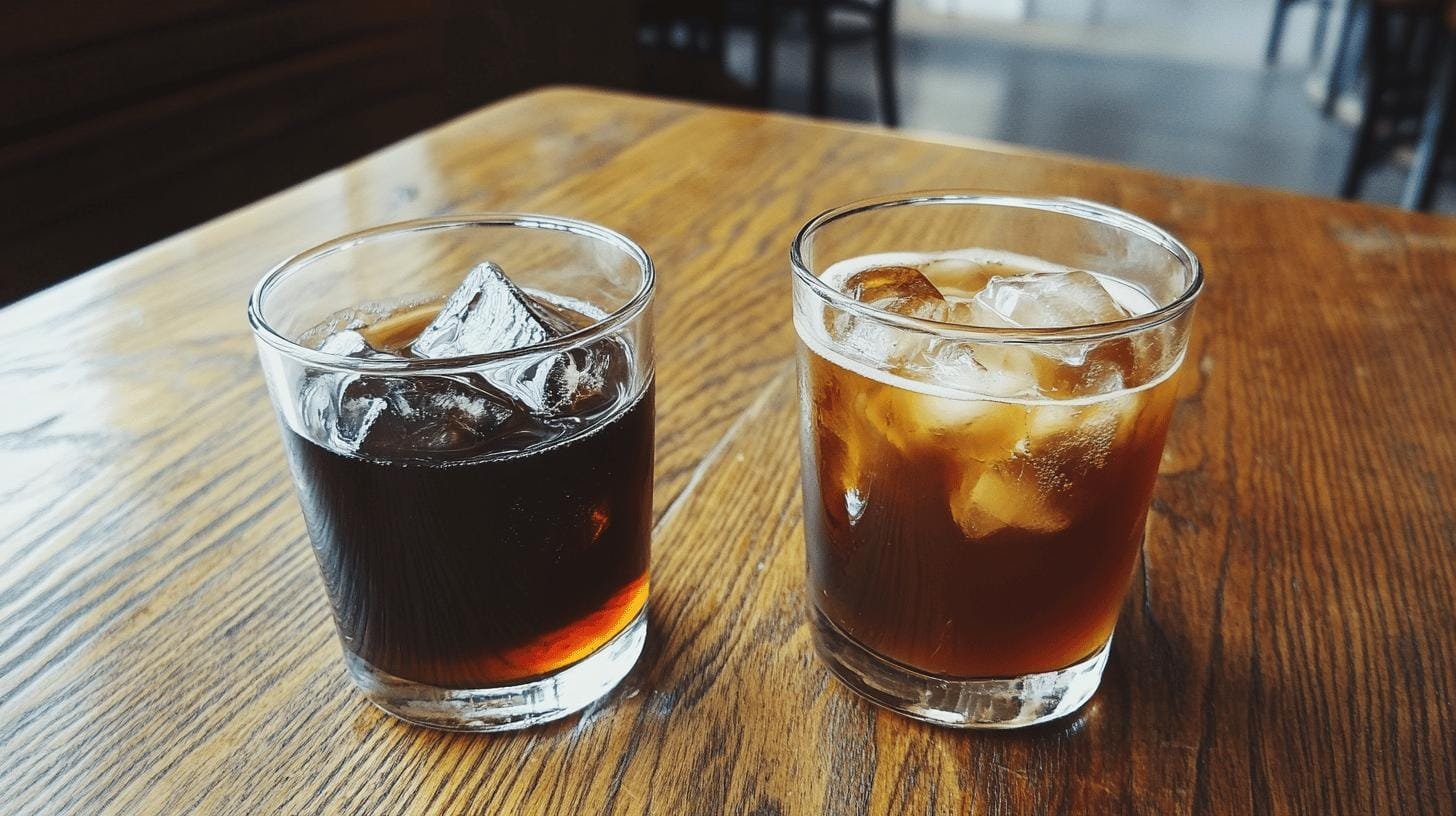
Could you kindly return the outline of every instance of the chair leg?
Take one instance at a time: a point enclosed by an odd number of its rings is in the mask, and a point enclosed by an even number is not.
[[[1322,114],[1327,117],[1331,115],[1343,89],[1346,76],[1353,72],[1352,65],[1358,65],[1360,58],[1358,43],[1364,43],[1363,29],[1369,27],[1366,19],[1367,9],[1365,0],[1348,0],[1336,44],[1336,49],[1331,65],[1321,109]]]
[[[1423,211],[1430,209],[1435,187],[1435,179],[1442,155],[1453,87],[1453,76],[1456,72],[1456,39],[1449,34],[1442,38],[1440,59],[1423,122],[1420,140],[1415,153],[1413,163],[1401,200],[1401,207]]]
[[[1375,132],[1380,116],[1379,106],[1384,95],[1386,76],[1382,57],[1385,37],[1384,15],[1378,10],[1372,10],[1369,15],[1366,39],[1366,48],[1370,59],[1360,123],[1354,136],[1351,150],[1340,189],[1341,198],[1352,199],[1358,197],[1374,151]]]
[[[1274,14],[1266,47],[1265,62],[1267,66],[1272,67],[1277,63],[1287,11],[1291,0],[1276,0]]]
[[[810,0],[808,11],[809,15],[810,83],[810,113],[816,116],[825,116],[827,111],[828,37],[828,4],[823,0]]]
[[[1311,42],[1310,61],[1312,65],[1317,64],[1322,54],[1328,30],[1329,18],[1332,10],[1333,0],[1317,0],[1317,14]]]
[[[1356,199],[1359,195],[1373,150],[1373,142],[1376,120],[1374,108],[1378,100],[1377,94],[1368,89],[1365,98],[1366,110],[1362,116],[1360,125],[1353,137],[1353,141],[1340,189],[1340,197],[1347,199]]]
[[[875,41],[880,96],[881,114],[886,126],[895,127],[899,124],[898,98],[895,79],[894,58],[893,0],[882,0],[877,21]]]

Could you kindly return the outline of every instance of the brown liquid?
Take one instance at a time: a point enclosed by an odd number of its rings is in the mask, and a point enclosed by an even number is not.
[[[895,387],[829,361],[800,343],[800,365],[810,399],[804,429],[804,504],[811,599],[840,630],[870,650],[923,672],[954,678],[1009,677],[1064,668],[1090,655],[1110,636],[1134,568],[1176,388],[1172,377],[1146,389],[1081,406],[957,401]]]
[[[594,415],[548,418],[518,415],[509,422],[510,455],[491,454],[489,438],[476,450],[454,447],[445,461],[431,462],[418,455],[392,460],[393,453],[408,449],[419,430],[401,421],[375,423],[358,450],[347,454],[328,449],[289,428],[283,433],[307,523],[344,646],[376,668],[405,679],[449,688],[482,688],[521,682],[557,671],[585,657],[617,635],[643,610],[647,598],[653,449],[653,388],[651,383],[625,407],[627,395],[590,402]],[[459,387],[448,380],[415,377],[408,392],[411,398]],[[357,381],[352,388],[384,390],[392,385],[383,377]],[[434,314],[427,309],[402,321],[423,326]],[[398,319],[386,322],[387,332],[402,331]],[[382,334],[365,332],[382,347]]]

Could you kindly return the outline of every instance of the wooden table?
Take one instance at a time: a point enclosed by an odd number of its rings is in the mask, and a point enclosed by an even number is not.
[[[1190,180],[989,144],[945,144],[791,118],[559,88],[508,100],[106,266],[0,312],[0,811],[8,813],[859,813],[1456,813],[1456,384],[1456,222],[1394,210]],[[1205,260],[1209,280],[1139,570],[1101,692],[1078,717],[1018,734],[966,733],[925,726],[873,708],[829,678],[812,654],[805,611],[787,247],[794,230],[819,209],[871,194],[952,185],[1083,196],[1125,207],[1171,228]],[[480,737],[431,732],[394,721],[365,703],[346,678],[243,316],[249,288],[276,259],[343,232],[411,216],[496,209],[538,210],[597,220],[639,239],[660,265],[658,451],[650,645],[626,684],[580,717],[522,733]]]

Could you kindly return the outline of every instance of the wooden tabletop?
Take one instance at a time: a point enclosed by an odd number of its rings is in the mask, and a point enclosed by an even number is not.
[[[560,88],[507,100],[0,310],[0,811],[14,813],[1093,813],[1456,813],[1456,220],[1181,178],[988,144],[947,144],[799,119]],[[876,193],[956,186],[1082,196],[1127,208],[1173,230],[1203,258],[1209,277],[1139,568],[1100,693],[1079,716],[1026,732],[996,734],[948,731],[877,710],[831,679],[813,656],[806,619],[787,247],[795,229],[819,210]],[[409,217],[477,210],[533,210],[596,220],[638,239],[658,263],[658,419],[651,633],[641,663],[619,689],[578,717],[522,733],[485,736],[438,733],[397,722],[367,704],[347,680],[243,314],[249,288],[279,258],[347,231]]]

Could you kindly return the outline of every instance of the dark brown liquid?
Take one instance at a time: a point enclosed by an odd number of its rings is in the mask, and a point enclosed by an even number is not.
[[[900,389],[834,364],[800,344],[801,369],[811,401],[804,431],[804,506],[811,599],[840,630],[870,650],[923,672],[954,678],[1010,677],[1064,668],[1090,655],[1111,635],[1135,564],[1176,387],[1173,380],[1087,408],[981,403],[987,412],[958,428],[934,426],[935,408],[948,411],[965,406],[928,403],[939,398]],[[1106,420],[1108,405],[1121,411],[1105,435],[1078,436],[1084,429],[1047,432],[1044,425],[1060,416],[1037,411],[1087,412],[1087,426]]]
[[[647,598],[651,512],[654,389],[650,383],[624,410],[625,397],[605,403],[601,416],[511,419],[510,454],[463,456],[457,447],[440,463],[417,455],[391,461],[391,453],[412,447],[402,435],[421,433],[402,421],[375,423],[355,456],[333,451],[285,427],[284,436],[307,524],[344,646],[374,667],[404,679],[448,688],[481,688],[516,683],[554,672],[586,657],[623,630],[643,610]],[[405,393],[412,397],[456,384],[426,377],[413,380]],[[351,388],[385,390],[386,380],[356,382]]]

